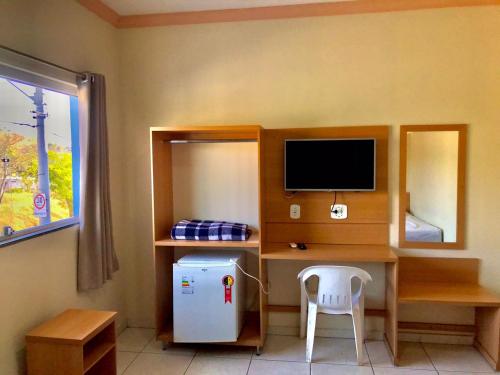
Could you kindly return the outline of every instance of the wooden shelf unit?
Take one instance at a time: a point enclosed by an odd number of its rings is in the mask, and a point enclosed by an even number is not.
[[[204,241],[182,240],[176,240],[169,238],[159,240],[155,241],[155,246],[185,247],[200,247],[233,248],[259,248],[260,241],[259,240],[259,234],[257,231],[253,231],[248,240],[244,241]]]
[[[260,311],[254,312],[247,312],[243,328],[237,341],[236,342],[232,342],[212,343],[215,345],[242,346],[261,346],[262,344],[260,336]],[[160,341],[167,342],[173,342],[173,326],[169,325],[162,331],[156,336]]]
[[[116,374],[116,361],[115,312],[71,309],[66,311],[29,332],[26,337],[27,345],[27,355],[28,375],[74,375],[88,374],[95,375],[99,374],[106,375]]]
[[[153,199],[154,246],[156,305],[156,334],[158,339],[165,343],[173,342],[173,334],[172,265],[175,261],[174,256],[174,247],[211,248],[222,248],[259,249],[259,278],[265,273],[263,262],[260,256],[260,249],[262,230],[254,230],[248,241],[196,241],[174,240],[170,239],[170,231],[173,225],[173,202],[171,141],[188,141],[192,142],[205,141],[213,142],[244,141],[255,141],[258,145],[259,177],[259,203],[262,184],[260,178],[262,127],[253,125],[236,126],[180,127],[155,127],[150,129],[151,147],[151,172]],[[237,341],[224,344],[231,345],[252,346],[259,347],[263,346],[266,334],[266,311],[262,308],[266,305],[265,294],[260,293],[259,311],[247,314],[244,326]],[[259,225],[261,211],[259,206]]]

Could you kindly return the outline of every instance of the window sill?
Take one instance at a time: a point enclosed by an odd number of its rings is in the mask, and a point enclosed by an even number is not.
[[[33,227],[28,229],[18,231],[11,235],[7,236],[0,236],[0,247],[4,247],[23,241],[30,239],[49,233],[53,232],[73,226],[78,225],[79,223],[79,219],[75,217],[67,219],[61,220],[42,226]]]

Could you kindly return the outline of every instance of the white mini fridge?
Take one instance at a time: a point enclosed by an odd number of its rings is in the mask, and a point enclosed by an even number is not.
[[[243,325],[245,296],[245,279],[243,274],[233,262],[245,269],[245,253],[233,251],[212,251],[189,254],[179,259],[173,266],[173,292],[174,342],[194,343],[211,342],[236,342]]]

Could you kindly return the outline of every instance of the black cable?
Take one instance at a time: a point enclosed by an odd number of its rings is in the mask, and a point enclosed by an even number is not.
[[[333,206],[335,206],[337,198],[337,191],[334,191],[334,201]]]

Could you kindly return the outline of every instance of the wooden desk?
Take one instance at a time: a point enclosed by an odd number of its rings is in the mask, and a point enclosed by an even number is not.
[[[318,244],[307,244],[307,250],[302,250],[290,248],[288,243],[268,243],[263,245],[262,254],[262,259],[269,259],[292,260],[313,260],[318,261],[347,262],[394,263],[399,259],[389,246],[381,245],[340,245]]]
[[[481,306],[500,307],[500,299],[494,294],[487,289],[477,284],[459,283],[420,282],[414,282],[410,284],[402,284],[399,288],[399,296],[398,300],[400,304],[423,303],[429,303],[446,304],[462,306]]]
[[[399,289],[398,303],[404,304],[428,303],[475,307],[475,326],[471,327],[475,335],[475,340],[474,344],[494,369],[500,370],[500,298],[495,294],[479,284],[479,259],[469,258],[400,257],[399,267],[400,267]],[[406,328],[413,327],[417,330],[433,331],[434,325],[430,323],[420,323],[404,322]],[[461,326],[440,324],[437,329],[445,329],[451,333]]]
[[[386,305],[385,310],[370,310],[369,315],[381,315],[385,317],[385,321],[384,336],[393,357],[394,364],[397,362],[397,351],[398,341],[397,334],[398,314],[397,316],[398,303],[397,299],[398,293],[398,257],[393,251],[391,247],[386,245],[343,245],[321,244],[307,244],[307,250],[302,250],[290,248],[288,243],[265,243],[262,247],[261,259],[267,260],[287,260],[328,262],[349,263],[385,263],[386,273],[386,290],[385,297]],[[293,311],[295,307],[287,306],[282,310],[278,306],[268,305],[266,310],[278,312],[281,311]]]
[[[116,312],[106,311],[84,310],[70,309],[37,327],[26,335],[28,375],[80,375],[84,374],[93,375],[103,374],[110,375],[116,374],[116,342],[114,321],[116,316]]]

